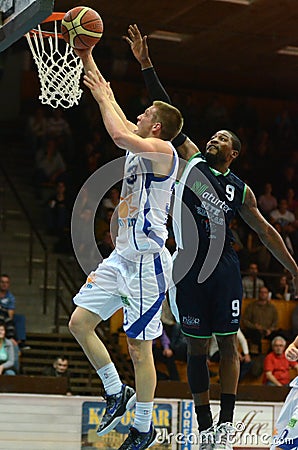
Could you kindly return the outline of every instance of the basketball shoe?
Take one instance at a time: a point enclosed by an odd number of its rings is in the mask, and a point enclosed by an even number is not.
[[[235,430],[232,425],[231,423],[227,422],[223,423],[216,427],[213,450],[233,450],[232,443],[233,439],[233,435],[235,435]]]
[[[128,436],[121,446],[118,450],[141,450],[146,449],[150,447],[155,444],[157,433],[152,423],[151,422],[150,430],[146,433],[140,432],[133,427],[131,427]]]
[[[215,430],[214,426],[212,426],[206,430],[201,431],[199,434],[199,450],[212,450],[214,449],[215,437]]]
[[[126,412],[126,411],[131,409],[135,405],[136,399],[136,394],[133,388],[122,384],[122,388],[119,393],[111,395],[106,395],[106,409],[99,426],[97,430],[97,435],[102,436],[114,429]]]

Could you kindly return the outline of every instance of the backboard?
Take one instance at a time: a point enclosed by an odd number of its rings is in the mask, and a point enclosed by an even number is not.
[[[2,52],[25,34],[52,14],[54,6],[54,0],[0,0],[0,52]]]

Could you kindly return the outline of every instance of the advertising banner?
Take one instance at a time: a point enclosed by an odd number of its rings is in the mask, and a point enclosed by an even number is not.
[[[117,450],[126,438],[130,428],[133,424],[134,416],[134,409],[128,411],[114,430],[104,436],[98,437],[96,431],[105,410],[105,402],[84,402],[82,406],[82,427],[81,450],[91,450],[104,449]],[[170,400],[168,401],[159,401],[154,404],[153,421],[158,433],[157,444],[151,447],[153,449],[162,448],[165,450],[175,450],[178,448],[175,440],[168,437],[177,435],[177,426],[178,418],[177,416],[178,400]]]
[[[234,421],[234,433],[230,435],[230,439],[231,446],[235,449],[250,449],[259,448],[268,449],[271,444],[274,427],[274,404],[258,403],[254,405],[248,402],[237,402],[235,410]],[[178,435],[173,437],[181,450],[195,450],[199,449],[199,438],[197,422],[192,400],[182,400],[180,410],[180,425]],[[215,423],[218,419],[219,411],[219,403],[212,401],[211,406],[212,413]]]

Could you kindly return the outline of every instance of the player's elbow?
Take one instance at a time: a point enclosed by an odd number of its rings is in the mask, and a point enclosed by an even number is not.
[[[121,132],[116,130],[111,136],[115,144],[116,145],[121,148],[126,148],[126,143],[125,134]]]

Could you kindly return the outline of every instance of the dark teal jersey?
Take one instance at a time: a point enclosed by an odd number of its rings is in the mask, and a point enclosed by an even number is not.
[[[233,236],[230,229],[230,224],[235,215],[242,205],[245,197],[246,186],[245,183],[229,170],[223,174],[209,167],[207,163],[201,154],[197,154],[187,165],[179,183],[176,187],[175,191],[174,220],[175,225],[174,227],[175,235],[178,247],[187,251],[189,247],[193,248],[195,236],[199,241],[197,258],[204,260],[210,245],[217,246],[223,250],[230,248],[233,241]]]

